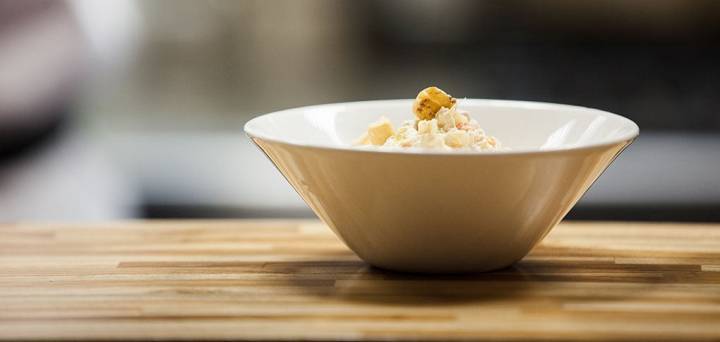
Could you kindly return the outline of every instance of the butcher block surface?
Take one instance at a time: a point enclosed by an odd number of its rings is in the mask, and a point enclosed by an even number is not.
[[[462,275],[424,275],[395,273],[372,268],[362,262],[320,222],[312,220],[228,220],[219,221],[143,221],[90,224],[0,224],[0,339],[13,340],[144,340],[594,340],[720,340],[720,225],[700,224],[583,222],[561,224],[520,263],[498,272]]]

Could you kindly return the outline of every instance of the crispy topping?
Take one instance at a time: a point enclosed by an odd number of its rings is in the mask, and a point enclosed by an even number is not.
[[[431,86],[420,91],[415,100],[413,107],[413,111],[417,119],[422,120],[428,120],[434,118],[438,111],[442,108],[451,108],[455,105],[456,101],[453,97],[446,93],[442,90],[434,86]]]

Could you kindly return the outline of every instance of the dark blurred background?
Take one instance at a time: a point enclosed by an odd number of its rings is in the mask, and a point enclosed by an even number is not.
[[[96,220],[135,217],[286,217],[313,215],[269,162],[245,138],[241,127],[251,116],[283,108],[329,102],[412,97],[422,88],[433,83],[459,97],[547,101],[597,107],[635,119],[641,128],[641,137],[616,161],[568,216],[577,219],[720,221],[720,0],[666,0],[346,1],[313,0],[203,1],[0,1],[0,221],[29,220]]]

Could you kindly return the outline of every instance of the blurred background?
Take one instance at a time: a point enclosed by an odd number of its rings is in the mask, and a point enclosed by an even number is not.
[[[641,137],[614,163],[568,216],[573,219],[720,221],[720,0],[619,0],[391,1],[269,0],[247,1],[42,1],[0,0],[0,221],[31,220],[87,221],[124,218],[259,217],[309,217],[313,215],[265,157],[246,140],[241,126],[254,115],[290,107],[329,102],[413,97],[418,90],[432,83],[459,97],[546,101],[597,107],[629,117],[641,125]]]

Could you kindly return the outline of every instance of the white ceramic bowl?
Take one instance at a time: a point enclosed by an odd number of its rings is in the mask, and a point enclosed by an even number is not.
[[[401,271],[438,273],[488,271],[508,266],[524,257],[567,213],[604,170],[639,134],[639,127],[630,120],[604,111],[574,106],[528,102],[466,99],[459,102],[461,108],[470,112],[488,134],[495,136],[511,150],[502,152],[406,152],[357,149],[351,145],[379,116],[387,116],[396,126],[412,117],[411,100],[397,100],[342,103],[298,108],[262,115],[245,124],[245,132],[260,147],[317,215],[362,259],[377,267]]]

